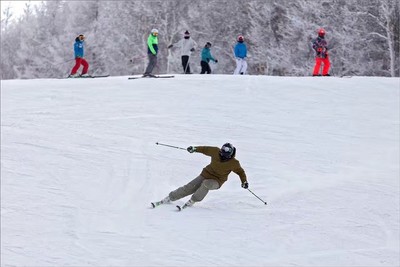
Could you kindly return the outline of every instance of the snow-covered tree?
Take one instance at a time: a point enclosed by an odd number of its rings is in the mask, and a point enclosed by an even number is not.
[[[229,74],[233,73],[235,62],[232,50],[238,35],[243,35],[248,48],[248,73],[255,75],[310,75],[314,64],[314,53],[310,45],[319,28],[325,28],[329,47],[331,64],[331,75],[360,75],[399,76],[400,18],[399,0],[324,0],[320,1],[302,0],[285,1],[275,0],[250,0],[246,1],[232,0],[187,0],[87,1],[69,1],[56,0],[44,2],[34,9],[31,4],[27,4],[24,14],[17,20],[13,20],[11,9],[6,9],[1,18],[1,67],[2,79],[50,77],[63,77],[69,73],[74,64],[73,46],[76,36],[83,33],[86,37],[86,45],[85,56],[90,65],[89,73],[119,75],[142,74],[147,64],[147,53],[146,42],[152,28],[159,29],[159,48],[158,63],[155,71],[159,73],[182,73],[179,51],[175,49],[167,49],[168,45],[181,39],[184,31],[189,30],[193,39],[198,43],[198,49],[191,56],[191,67],[194,72],[199,72],[200,52],[206,42],[212,42],[212,54],[219,60],[218,67],[214,73]]]

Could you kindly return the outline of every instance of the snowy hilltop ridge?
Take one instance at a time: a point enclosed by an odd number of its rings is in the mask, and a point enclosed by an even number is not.
[[[57,79],[9,80],[1,82],[1,266],[316,266],[398,266],[399,262],[399,96],[399,78],[356,77],[350,78],[324,77],[289,77],[210,75],[178,75],[170,79],[146,79],[128,80],[127,76],[92,79]],[[204,200],[178,214],[174,205],[182,205],[187,198],[151,210],[150,202],[162,199],[171,191],[195,178],[209,162],[208,157],[198,153],[156,145],[156,141],[181,147],[204,145],[219,147],[227,141],[235,145],[237,158],[246,172],[250,189],[269,203],[264,204],[242,187],[238,176],[231,173],[227,182],[218,190],[210,191]]]

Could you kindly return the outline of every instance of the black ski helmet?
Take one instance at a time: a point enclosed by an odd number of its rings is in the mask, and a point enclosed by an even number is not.
[[[225,143],[221,148],[219,152],[221,159],[226,160],[230,159],[234,157],[236,152],[236,148],[231,144],[229,143]]]

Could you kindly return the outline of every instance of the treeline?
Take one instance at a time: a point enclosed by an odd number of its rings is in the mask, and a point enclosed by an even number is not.
[[[159,29],[159,62],[155,73],[181,73],[180,53],[175,49],[168,50],[166,46],[182,38],[184,30],[189,30],[193,39],[198,43],[199,47],[190,59],[194,72],[199,72],[200,50],[208,40],[213,44],[212,53],[219,61],[214,73],[228,74],[233,72],[235,65],[232,50],[238,35],[243,35],[248,46],[249,75],[272,75],[299,76],[310,75],[314,62],[314,53],[311,48],[311,42],[319,28],[324,28],[330,49],[331,71],[332,75],[399,76],[400,0],[323,0],[319,1],[305,0],[248,0],[244,1],[230,0],[171,0],[149,1],[145,0],[131,1],[58,1],[45,1],[38,6],[27,5],[21,18],[13,21],[12,9],[7,9],[2,13],[1,28],[1,79],[60,77],[66,76],[74,64],[73,45],[76,36],[83,33],[86,37],[86,58],[90,64],[90,73],[95,74],[126,75],[143,73],[147,60],[146,40],[151,28]]]

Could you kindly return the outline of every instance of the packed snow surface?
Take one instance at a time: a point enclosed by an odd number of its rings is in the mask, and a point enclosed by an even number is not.
[[[371,77],[288,77],[209,75],[177,75],[172,79],[147,79],[129,80],[125,76],[93,79],[49,79],[1,81],[1,266],[360,266],[396,266],[400,265],[399,252],[399,79]],[[239,177],[233,173],[221,189],[209,192],[204,200],[181,212],[176,212],[175,205],[184,203],[189,197],[152,209],[149,202],[162,199],[171,191],[195,178],[209,162],[209,156],[157,145],[156,142],[185,148],[191,145],[219,146],[230,141],[237,149],[237,158],[246,172],[251,190],[269,204],[264,204],[247,190],[241,188]]]

